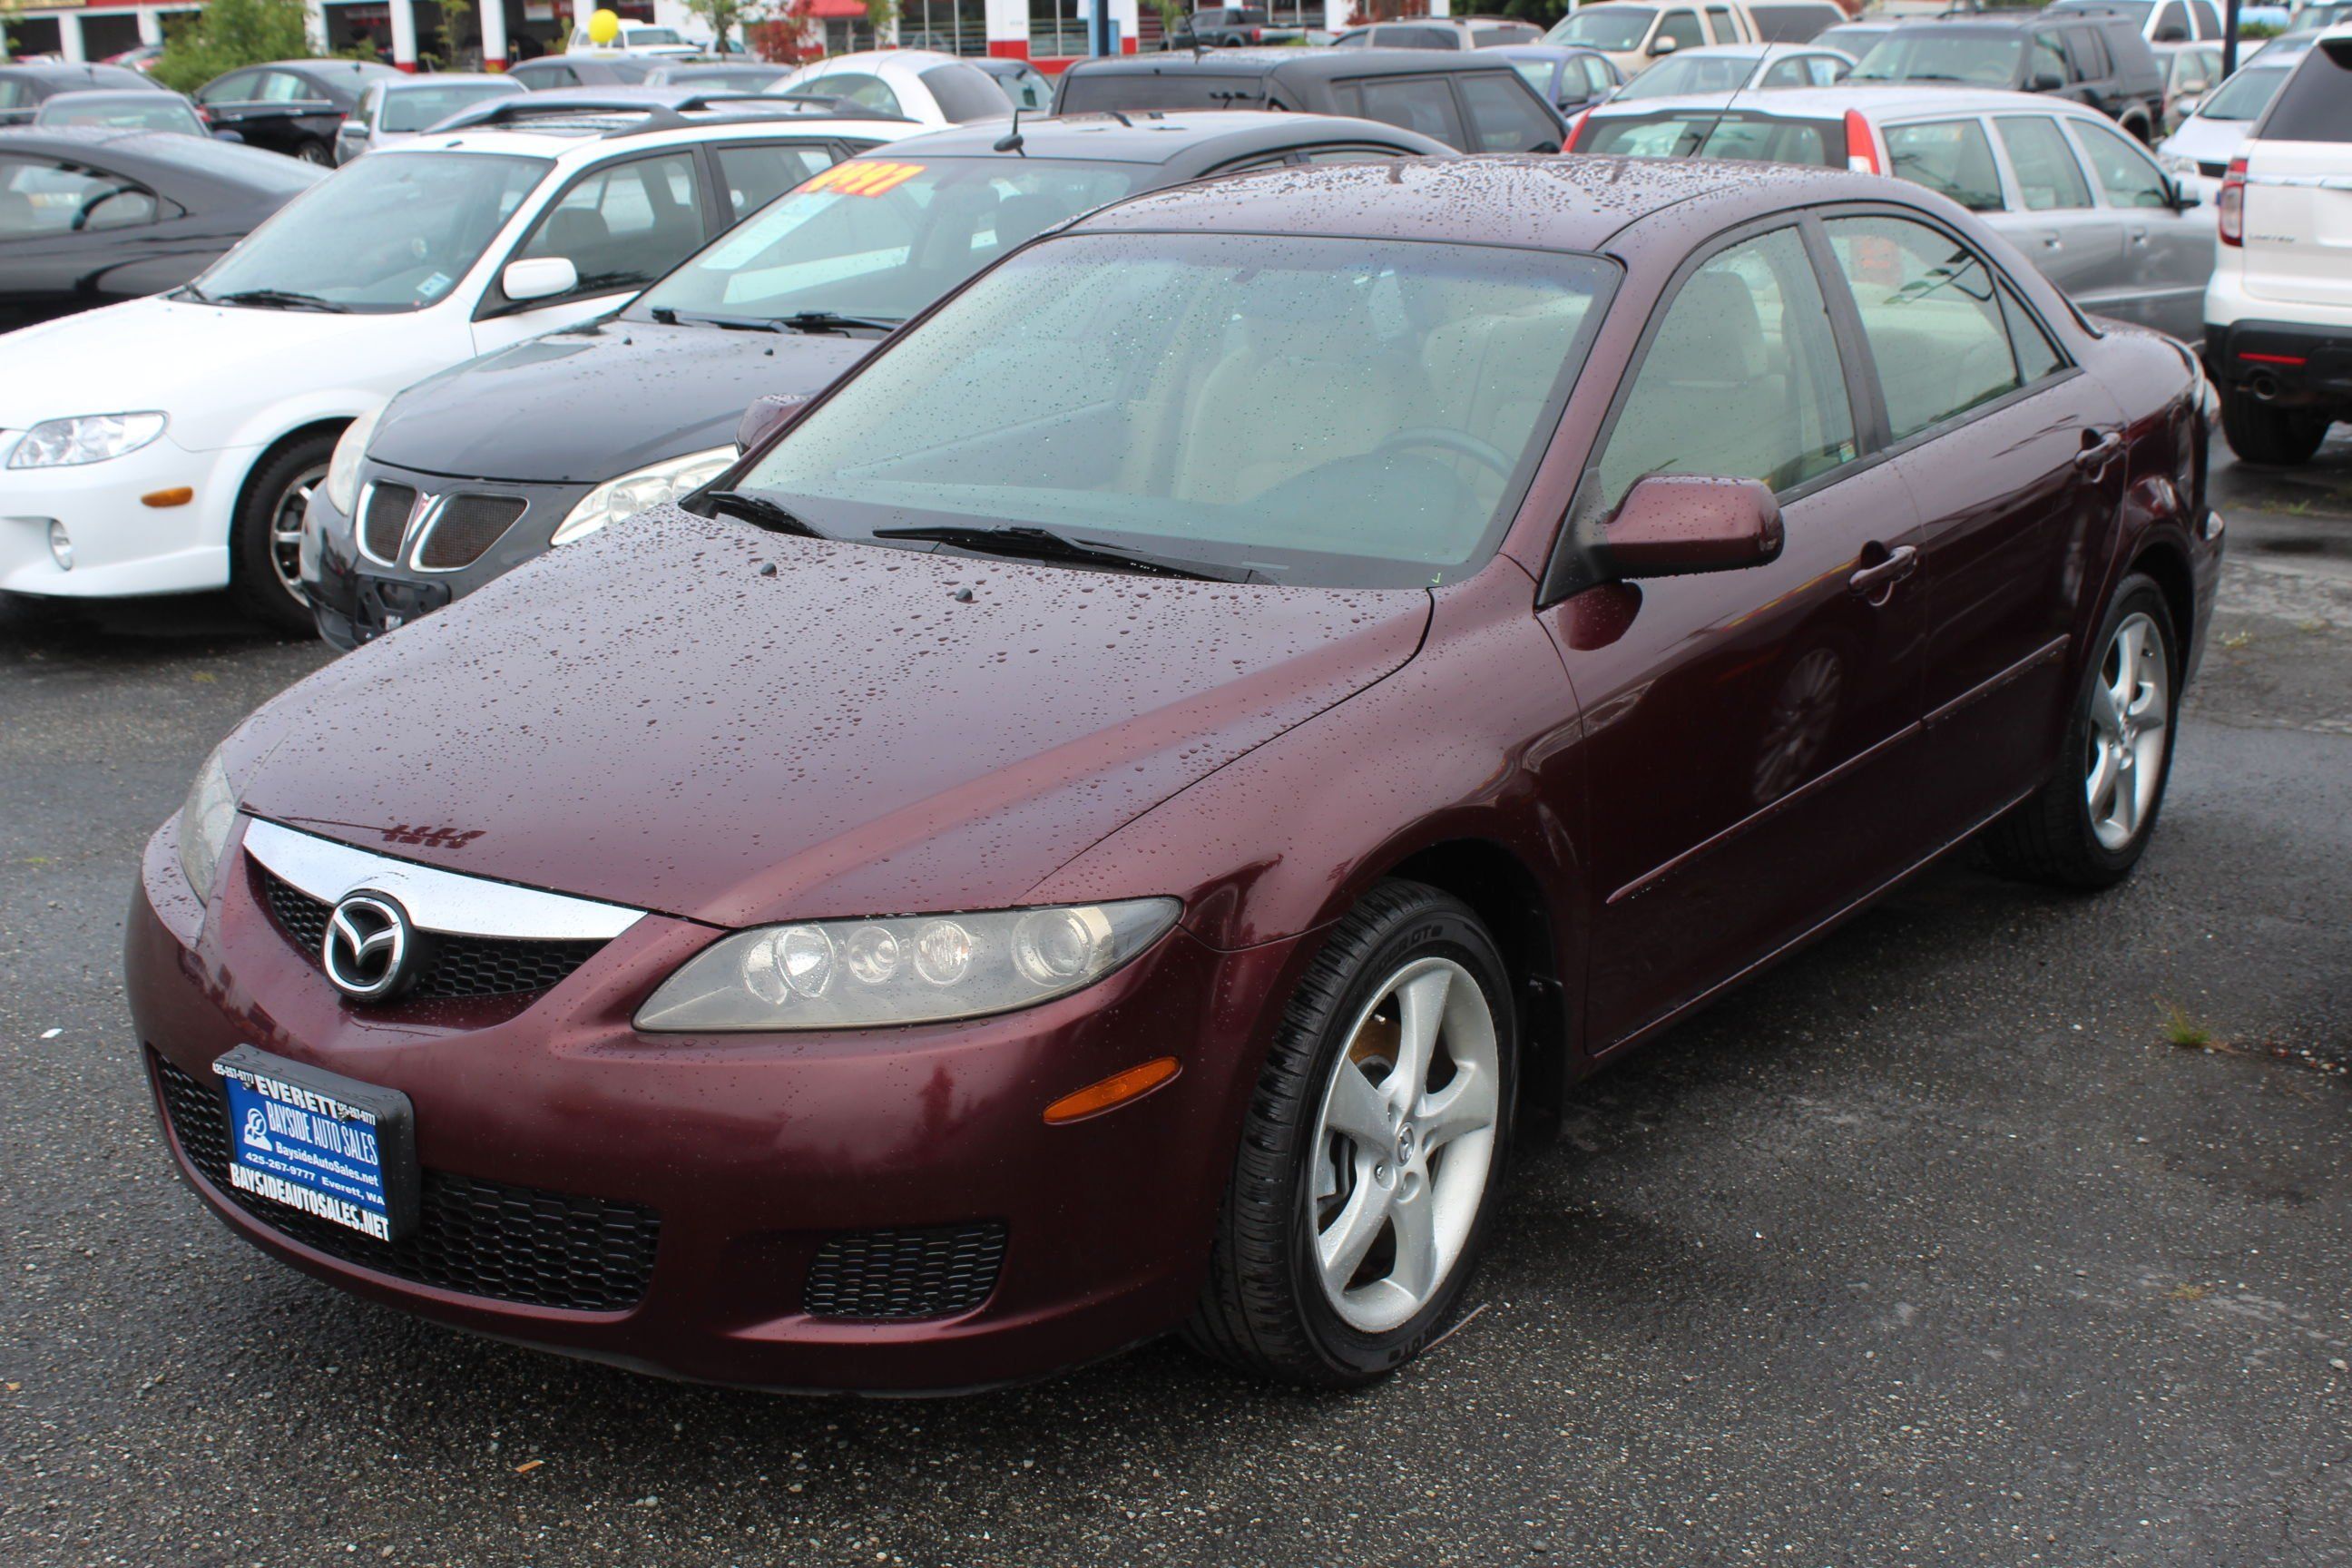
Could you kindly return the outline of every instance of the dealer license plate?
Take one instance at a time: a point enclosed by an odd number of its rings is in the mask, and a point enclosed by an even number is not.
[[[405,1095],[239,1046],[213,1065],[225,1085],[231,1144],[228,1181],[236,1189],[386,1242],[398,1239],[413,1227],[416,1212],[413,1110]]]

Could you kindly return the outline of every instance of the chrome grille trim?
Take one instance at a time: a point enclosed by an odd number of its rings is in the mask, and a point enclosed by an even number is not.
[[[362,888],[395,897],[419,929],[447,934],[538,941],[611,940],[643,918],[643,910],[451,872],[367,851],[248,816],[243,849],[272,875],[308,896],[331,905]]]

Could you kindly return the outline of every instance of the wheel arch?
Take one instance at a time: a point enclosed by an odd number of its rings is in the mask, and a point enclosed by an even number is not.
[[[239,479],[235,501],[229,515],[232,532],[247,502],[251,500],[256,479],[262,469],[287,449],[301,441],[323,436],[331,439],[339,438],[343,429],[351,424],[355,416],[332,416],[314,418],[292,427],[257,449]]]
[[[2193,647],[2198,628],[2194,574],[2186,552],[2171,540],[2160,537],[2145,542],[2130,559],[2119,582],[2142,574],[2154,581],[2164,596],[2172,622],[2178,657],[2185,659],[2189,649]]]

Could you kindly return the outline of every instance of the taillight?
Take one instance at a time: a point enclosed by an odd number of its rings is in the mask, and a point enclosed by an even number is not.
[[[1248,32],[1249,40],[1253,43],[1259,43],[1263,41],[1264,33],[1262,28],[1253,27]]]
[[[2248,162],[2243,156],[2231,160],[2217,202],[2220,240],[2224,246],[2243,247],[2243,210]]]
[[[1849,109],[1843,116],[1847,150],[1847,166],[1850,171],[1874,174],[1881,174],[1873,131],[1864,116],[1857,110]]]
[[[1569,123],[1568,133],[1561,145],[1561,153],[1576,152],[1577,144],[1583,135],[1588,126],[1591,111],[1588,109],[1576,115]]]

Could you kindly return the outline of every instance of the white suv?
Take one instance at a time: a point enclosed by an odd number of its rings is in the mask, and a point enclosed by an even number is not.
[[[2247,461],[2288,465],[2305,462],[2317,450],[2333,421],[2352,420],[2352,28],[2337,28],[2316,39],[2229,165],[2219,200],[2221,249],[2205,300],[2205,352],[2211,378],[2221,389],[2224,433],[2233,451]]]
[[[466,113],[460,125],[369,153],[286,206],[188,286],[0,336],[0,592],[61,597],[121,597],[229,588],[248,614],[293,630],[312,626],[299,584],[300,526],[311,486],[338,484],[358,456],[337,446],[348,428],[358,443],[394,394],[476,355],[609,312],[749,214],[845,156],[919,129],[887,120],[811,114],[772,100],[740,100],[672,89],[668,94],[521,93]]]

